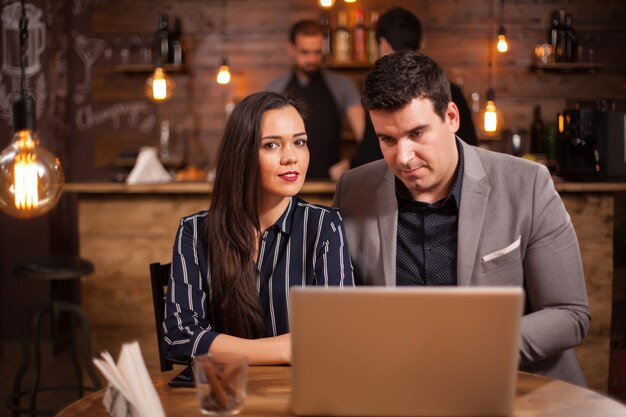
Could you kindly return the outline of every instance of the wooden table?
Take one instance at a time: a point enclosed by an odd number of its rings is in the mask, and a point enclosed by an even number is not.
[[[518,373],[517,394],[513,417],[578,417],[603,417],[626,416],[626,406],[599,393],[564,382],[526,373]],[[271,367],[261,366],[252,366],[249,371],[248,396],[240,416],[291,416],[290,401],[291,368],[282,366]],[[153,380],[162,402],[167,417],[184,416],[200,416],[195,390],[190,388],[170,388],[166,382],[179,371],[175,370],[154,376]],[[60,412],[57,417],[92,416],[108,416],[102,403],[104,389],[74,402]]]

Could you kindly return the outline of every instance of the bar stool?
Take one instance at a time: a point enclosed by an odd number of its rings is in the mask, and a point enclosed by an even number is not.
[[[13,382],[13,393],[6,402],[6,407],[13,411],[14,417],[20,414],[41,415],[53,415],[56,411],[48,410],[36,410],[37,393],[43,391],[69,390],[76,389],[81,398],[86,390],[92,391],[102,388],[99,379],[92,362],[91,343],[91,332],[86,313],[82,307],[74,303],[60,300],[53,294],[51,303],[31,313],[23,344],[22,360]],[[53,333],[55,336],[59,319],[61,313],[66,313],[74,319],[69,330],[72,337],[69,343],[71,360],[77,379],[77,385],[68,385],[48,387],[40,387],[41,369],[41,345],[40,334],[42,319],[45,315],[50,314]],[[49,258],[28,260],[18,263],[15,270],[15,274],[18,278],[22,278],[51,281],[51,285],[66,280],[75,280],[94,271],[94,267],[91,262],[77,257],[51,257]],[[77,324],[82,330],[82,365],[90,378],[93,386],[89,387],[84,386],[81,364],[78,357],[72,330]],[[30,366],[31,360],[31,349],[34,350],[34,376],[30,390],[22,391],[22,380]],[[20,399],[24,396],[29,396],[30,402],[29,408],[20,408]],[[34,339],[31,345],[31,339],[34,335]]]

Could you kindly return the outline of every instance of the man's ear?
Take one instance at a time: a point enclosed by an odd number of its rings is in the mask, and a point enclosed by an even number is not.
[[[447,107],[445,117],[446,122],[449,125],[452,132],[457,132],[460,126],[460,116],[458,108],[454,102],[450,101]]]
[[[394,51],[390,44],[389,43],[384,37],[380,37],[379,44],[379,57],[380,57],[393,53]]]

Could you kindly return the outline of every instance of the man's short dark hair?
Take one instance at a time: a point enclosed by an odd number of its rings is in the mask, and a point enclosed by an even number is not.
[[[415,51],[419,50],[421,41],[422,33],[421,22],[414,14],[407,10],[399,7],[396,7],[383,14],[379,19],[376,28],[376,39],[379,43],[382,37],[390,44],[391,48],[395,51],[411,50]]]
[[[377,60],[365,79],[361,94],[363,107],[366,111],[375,110],[395,111],[401,109],[415,98],[429,98],[432,102],[436,113],[444,120],[448,104],[451,100],[450,83],[443,69],[434,61],[425,55],[414,51],[403,51],[384,56]]]
[[[293,25],[290,30],[289,38],[291,43],[295,44],[296,37],[300,35],[309,36],[323,35],[323,30],[321,25],[319,22],[312,20],[300,20]]]

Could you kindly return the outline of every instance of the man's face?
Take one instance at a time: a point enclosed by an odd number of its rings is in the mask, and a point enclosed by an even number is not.
[[[295,38],[295,42],[289,44],[289,52],[294,60],[296,66],[296,70],[308,76],[320,70],[322,63],[322,49],[323,39],[322,35],[297,35]]]
[[[453,102],[449,102],[443,120],[436,114],[431,100],[426,98],[416,98],[397,111],[371,110],[370,114],[373,125],[376,131],[384,158],[392,171],[405,185],[415,200],[433,203],[445,197],[449,194],[458,161],[458,153],[454,135],[459,126],[459,118],[457,106]]]

